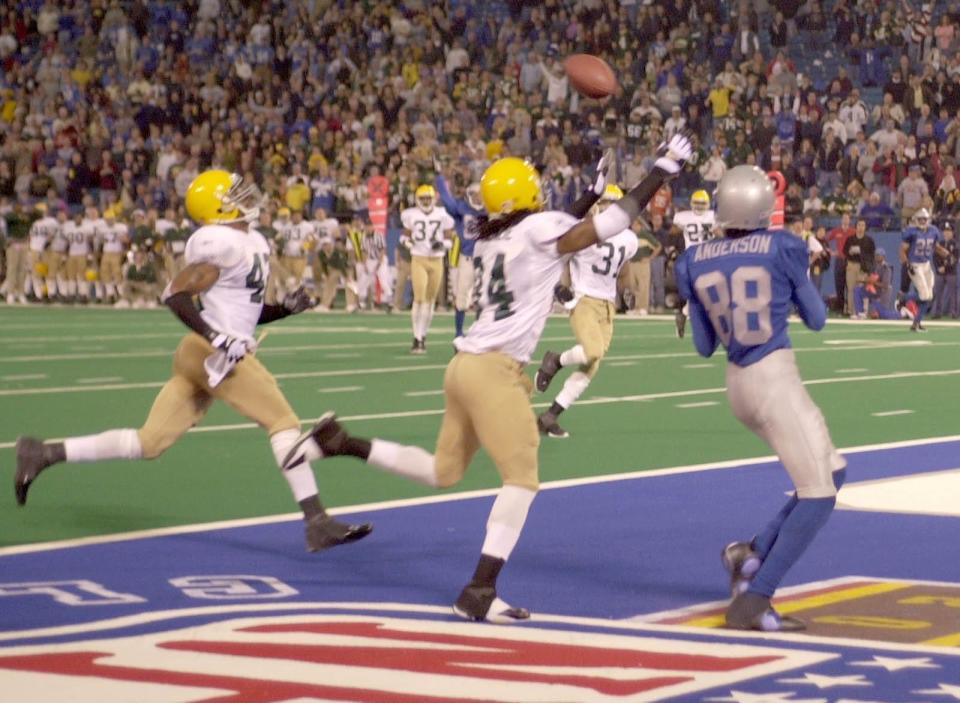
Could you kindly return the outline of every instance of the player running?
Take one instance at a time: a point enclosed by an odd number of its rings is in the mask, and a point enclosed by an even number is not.
[[[453,218],[441,207],[436,207],[436,191],[431,185],[420,185],[415,192],[416,206],[402,210],[401,219],[404,230],[401,241],[411,252],[411,275],[413,291],[413,302],[411,313],[414,338],[410,353],[421,354],[426,352],[425,340],[433,318],[437,297],[443,276],[443,261],[447,248],[447,242],[453,238],[455,225]]]
[[[480,185],[475,183],[467,186],[464,199],[454,197],[442,172],[440,161],[435,159],[434,163],[436,174],[435,185],[443,206],[454,218],[456,230],[456,238],[450,254],[450,262],[454,277],[455,337],[463,336],[466,311],[473,307],[474,271],[473,257],[475,244],[474,225],[483,214],[483,205],[480,193]]]
[[[276,460],[304,514],[307,550],[316,551],[362,538],[372,530],[370,525],[351,525],[332,520],[321,504],[311,467],[304,459],[283,462],[298,441],[300,422],[270,373],[253,354],[256,350],[255,327],[307,310],[311,302],[302,288],[292,292],[278,305],[263,304],[264,287],[269,273],[269,247],[263,236],[249,225],[258,219],[261,196],[255,185],[244,185],[240,176],[219,170],[209,170],[198,175],[188,188],[185,205],[191,218],[202,225],[189,239],[185,251],[186,266],[163,292],[163,301],[190,330],[174,352],[173,375],[158,394],[143,426],[138,429],[114,429],[99,434],[46,443],[29,437],[19,437],[16,446],[15,496],[18,504],[24,506],[30,486],[44,469],[61,462],[90,462],[114,459],[155,459],[202,419],[215,399],[220,399],[267,431]],[[193,296],[200,296],[201,310],[193,303]]]
[[[375,467],[433,487],[449,487],[460,481],[479,447],[483,447],[491,457],[503,481],[488,518],[486,535],[474,575],[457,598],[453,612],[466,619],[508,623],[529,618],[528,610],[512,607],[497,596],[496,584],[499,573],[515,547],[538,488],[538,430],[530,399],[531,383],[523,371],[537,344],[553,304],[553,291],[568,255],[602,241],[608,241],[627,228],[664,182],[677,174],[691,152],[689,140],[674,136],[646,178],[624,198],[592,218],[579,222],[578,216],[556,211],[544,211],[539,174],[530,164],[514,157],[493,162],[481,178],[481,196],[490,218],[480,223],[474,258],[480,315],[464,336],[455,339],[456,354],[447,367],[444,379],[445,410],[434,453],[381,439],[363,439],[349,435],[331,412],[319,421],[289,456],[292,463],[307,457],[351,455]],[[577,215],[586,214],[599,197],[592,189],[578,200]]]
[[[901,265],[907,268],[913,289],[905,299],[916,301],[917,309],[910,329],[914,332],[926,331],[921,322],[933,299],[934,285],[933,257],[935,253],[945,257],[950,253],[942,246],[943,236],[939,229],[930,223],[930,213],[923,207],[914,214],[914,225],[904,230],[901,236],[902,242],[899,254]]]
[[[819,331],[826,323],[826,307],[807,275],[808,259],[806,244],[788,231],[768,229],[774,203],[773,184],[761,169],[743,164],[726,172],[716,190],[717,220],[725,238],[688,249],[677,262],[677,281],[681,294],[688,298],[695,348],[704,357],[711,356],[720,342],[727,352],[726,388],[733,415],[775,449],[797,491],[780,512],[750,543],[732,543],[723,550],[723,563],[731,574],[733,599],[726,613],[727,626],[737,629],[796,631],[804,628],[802,621],[775,612],[770,600],[788,570],[795,564],[832,513],[837,491],[844,481],[846,463],[833,446],[824,418],[801,382],[787,332],[787,318],[795,306],[808,328]]]
[[[573,309],[569,320],[578,344],[562,353],[547,351],[536,374],[535,382],[538,391],[545,392],[554,376],[563,367],[573,365],[580,367],[570,375],[549,409],[538,417],[538,427],[541,433],[554,438],[565,438],[570,434],[557,423],[558,416],[573,404],[585,390],[595,375],[612,339],[618,276],[623,265],[632,258],[639,246],[637,235],[631,229],[626,229],[610,239],[578,252],[570,261],[570,267],[573,298],[566,306]],[[601,211],[624,196],[618,185],[607,185],[595,211]]]
[[[714,211],[710,209],[710,198],[706,190],[697,190],[692,195],[690,201],[691,209],[676,213],[673,219],[672,226],[682,234],[684,242],[684,250],[714,237],[715,217]],[[684,299],[680,303],[675,316],[675,324],[678,337],[683,338],[685,331],[688,312],[688,307]]]

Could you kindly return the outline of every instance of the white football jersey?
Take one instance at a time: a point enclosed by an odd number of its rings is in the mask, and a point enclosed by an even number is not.
[[[566,256],[556,252],[556,241],[580,220],[564,212],[550,211],[528,216],[496,237],[478,241],[474,252],[475,290],[481,313],[465,335],[454,340],[457,350],[470,353],[502,352],[522,363],[529,362],[553,305],[554,288],[559,279]]]
[[[244,231],[223,225],[207,225],[196,230],[187,242],[185,256],[186,264],[208,263],[220,268],[220,276],[214,285],[200,296],[202,318],[215,330],[236,336],[252,339],[262,310],[265,284],[269,274],[269,244],[257,230]]]
[[[31,251],[38,252],[42,252],[54,239],[58,234],[60,229],[60,225],[56,218],[50,216],[46,216],[35,221],[31,226],[29,233],[29,247]]]
[[[630,260],[637,251],[639,244],[637,236],[632,230],[627,229],[607,240],[582,250],[573,256],[570,263],[570,269],[573,291],[576,296],[586,296],[612,302],[616,299],[618,275],[623,265]]]
[[[283,249],[281,255],[289,257],[302,257],[306,255],[305,243],[310,240],[316,239],[316,231],[314,225],[310,222],[303,220],[298,224],[291,221],[274,223],[277,230],[277,236],[283,240]]]
[[[105,222],[100,231],[100,237],[103,244],[103,252],[112,254],[121,253],[126,249],[126,244],[129,240],[128,228],[126,224],[118,222],[111,224]]]
[[[322,220],[315,220],[313,223],[319,239],[323,242],[332,242],[339,238],[340,232],[340,222],[335,218],[329,217]]]
[[[443,243],[447,231],[454,229],[455,225],[453,218],[443,207],[435,206],[429,213],[425,213],[418,207],[406,208],[401,214],[401,221],[405,230],[409,231],[412,243],[410,249],[413,256],[441,258],[446,254],[446,248],[434,247],[436,242]]]
[[[708,240],[714,238],[715,214],[711,209],[699,214],[691,210],[687,210],[676,213],[673,219],[673,225],[677,227],[682,231],[687,248]]]
[[[73,221],[69,221],[64,224],[62,228],[62,233],[69,243],[69,248],[68,252],[69,256],[86,256],[92,253],[92,243],[96,236],[96,232],[94,224],[91,220],[83,219],[79,225]]]

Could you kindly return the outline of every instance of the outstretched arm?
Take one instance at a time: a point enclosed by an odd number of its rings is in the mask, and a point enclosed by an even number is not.
[[[650,173],[635,187],[621,199],[596,216],[580,222],[565,233],[557,242],[557,251],[562,254],[572,253],[615,236],[627,228],[646,206],[663,184],[675,177],[692,154],[692,148],[689,140],[684,136],[677,133],[663,149],[663,153],[656,161]]]
[[[438,172],[435,181],[436,189],[444,208],[453,215],[462,216],[463,203],[454,197],[444,176]]]
[[[218,334],[202,318],[199,311],[193,301],[193,297],[210,289],[219,278],[220,270],[217,266],[209,263],[195,263],[186,266],[169,284],[163,295],[163,301],[180,320],[189,328],[210,341]]]

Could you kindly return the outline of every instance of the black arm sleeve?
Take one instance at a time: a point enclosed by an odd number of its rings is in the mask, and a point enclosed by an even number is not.
[[[640,214],[664,183],[670,180],[673,176],[655,165],[647,176],[616,203],[630,216],[631,223]]]
[[[566,212],[578,219],[582,219],[588,214],[590,210],[599,200],[600,196],[594,193],[592,189],[588,189],[578,199],[567,208]]]
[[[189,328],[210,341],[218,334],[202,318],[199,311],[193,301],[191,294],[184,290],[167,298],[164,302],[179,319]]]
[[[267,324],[289,316],[290,312],[282,305],[268,304],[264,304],[261,311],[257,324]]]

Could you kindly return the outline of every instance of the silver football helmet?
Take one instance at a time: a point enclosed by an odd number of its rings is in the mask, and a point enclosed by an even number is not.
[[[754,230],[769,227],[775,203],[775,196],[773,183],[763,171],[755,166],[741,165],[728,170],[719,181],[715,192],[716,214],[717,225],[723,230]]]

